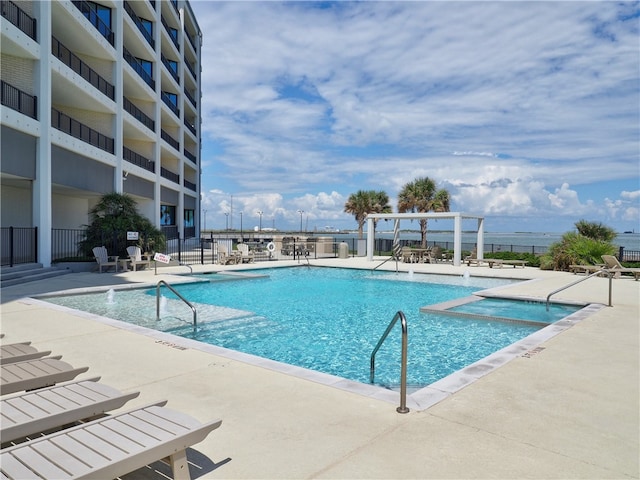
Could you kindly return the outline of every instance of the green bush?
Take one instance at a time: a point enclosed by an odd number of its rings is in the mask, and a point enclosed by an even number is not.
[[[571,264],[593,265],[602,263],[601,255],[614,255],[616,251],[616,247],[610,242],[587,237],[575,232],[570,232],[563,235],[561,240],[551,245],[548,252],[541,257],[540,269],[568,271]]]

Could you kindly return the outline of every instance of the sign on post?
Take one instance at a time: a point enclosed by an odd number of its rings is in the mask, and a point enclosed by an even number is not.
[[[135,231],[127,231],[127,240],[130,241],[137,241],[139,238],[139,232]]]
[[[155,253],[154,258],[154,260],[165,264],[169,264],[171,259],[170,255],[168,255],[160,253]]]

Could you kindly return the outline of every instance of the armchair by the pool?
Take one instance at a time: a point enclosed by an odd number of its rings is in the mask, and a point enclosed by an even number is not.
[[[99,266],[99,272],[102,273],[102,269],[104,266],[106,270],[107,269],[112,266],[115,267],[116,274],[118,270],[118,256],[110,256],[108,255],[106,247],[102,246],[93,248],[93,253],[97,262]]]
[[[129,256],[129,262],[132,266],[134,271],[137,271],[137,267],[140,266],[144,268],[149,267],[151,262],[150,258],[146,255],[142,255],[140,247],[136,246],[127,246],[127,252]]]

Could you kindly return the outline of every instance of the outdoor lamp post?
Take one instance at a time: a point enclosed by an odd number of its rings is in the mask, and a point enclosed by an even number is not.
[[[256,212],[259,216],[259,231],[263,230],[262,229],[262,219],[263,211],[260,210]]]
[[[228,232],[229,228],[229,213],[225,213],[226,221],[226,228],[225,228]]]
[[[303,210],[297,210],[297,211],[300,215],[300,230],[301,234],[303,232],[302,225],[302,216],[304,212]]]
[[[242,242],[243,240],[243,227],[242,218],[243,212],[241,211],[239,212],[240,218],[240,238]]]
[[[206,217],[207,211],[205,208],[203,211],[203,230],[206,231]]]

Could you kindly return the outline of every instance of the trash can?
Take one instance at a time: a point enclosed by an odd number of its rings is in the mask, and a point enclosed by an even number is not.
[[[348,258],[349,254],[349,247],[347,243],[343,242],[341,242],[338,246],[338,258],[344,259]]]

